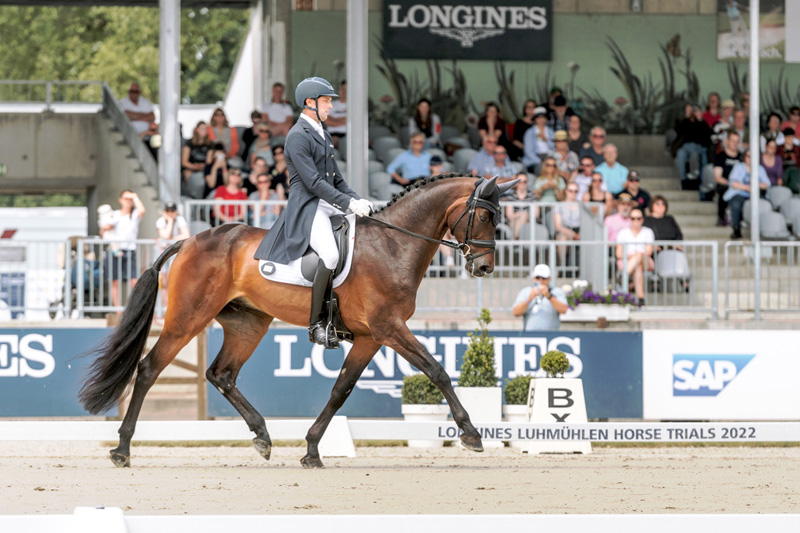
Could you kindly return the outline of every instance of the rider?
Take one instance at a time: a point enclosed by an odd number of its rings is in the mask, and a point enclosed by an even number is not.
[[[295,91],[295,100],[303,113],[287,135],[284,151],[290,178],[290,194],[286,207],[257,250],[255,258],[286,264],[303,256],[309,246],[319,255],[319,260],[313,282],[309,326],[309,340],[330,348],[338,346],[338,339],[327,327],[327,321],[322,312],[324,302],[329,296],[332,289],[333,271],[339,260],[339,253],[334,238],[330,217],[344,212],[348,208],[358,216],[368,216],[373,207],[370,201],[361,198],[344,181],[334,157],[334,149],[330,135],[321,127],[332,108],[332,98],[338,96],[329,82],[319,77],[310,77],[300,82]]]

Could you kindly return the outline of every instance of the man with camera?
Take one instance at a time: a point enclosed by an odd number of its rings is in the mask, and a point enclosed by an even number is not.
[[[547,264],[537,264],[532,271],[533,285],[523,288],[516,297],[512,310],[513,316],[523,316],[523,331],[560,330],[560,315],[565,313],[568,308],[566,294],[562,289],[552,285],[551,270]]]

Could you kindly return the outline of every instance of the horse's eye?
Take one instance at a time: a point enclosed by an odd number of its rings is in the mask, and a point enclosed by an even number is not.
[[[479,216],[479,220],[482,222],[488,222],[489,218],[486,214],[480,214]]]

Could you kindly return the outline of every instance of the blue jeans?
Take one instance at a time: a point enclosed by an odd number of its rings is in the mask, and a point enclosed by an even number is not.
[[[736,195],[730,199],[728,203],[731,213],[731,224],[734,229],[738,229],[741,227],[741,223],[743,216],[743,204],[749,198],[743,195]]]
[[[694,154],[699,154],[700,160],[700,170],[708,163],[707,148],[697,143],[684,143],[678,150],[676,154],[676,163],[681,181],[687,180],[686,165],[687,160]]]

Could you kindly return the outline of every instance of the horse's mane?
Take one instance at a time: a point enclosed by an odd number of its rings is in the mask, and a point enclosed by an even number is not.
[[[469,174],[466,175],[457,173],[449,173],[445,174],[440,174],[424,178],[406,186],[403,191],[393,195],[390,201],[384,206],[375,212],[381,212],[392,206],[405,196],[416,189],[419,189],[442,179],[459,178],[477,178],[479,177]]]

